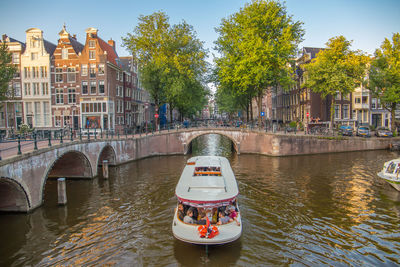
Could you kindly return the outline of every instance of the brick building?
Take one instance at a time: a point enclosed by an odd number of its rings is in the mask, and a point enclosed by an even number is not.
[[[79,58],[84,46],[76,40],[76,37],[69,34],[64,26],[59,34],[60,38],[53,57],[51,69],[52,77],[52,84],[51,88],[52,96],[52,120],[54,128],[71,128],[77,130],[80,126],[80,106],[79,97],[81,93],[80,64]]]

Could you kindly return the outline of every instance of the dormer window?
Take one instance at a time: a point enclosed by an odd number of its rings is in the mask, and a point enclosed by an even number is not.
[[[89,40],[89,48],[95,48],[95,40]]]
[[[68,48],[63,48],[62,51],[62,59],[68,59]]]
[[[37,60],[38,58],[38,53],[31,53],[31,60]]]

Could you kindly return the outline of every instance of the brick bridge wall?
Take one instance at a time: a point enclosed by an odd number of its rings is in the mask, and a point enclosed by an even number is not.
[[[111,140],[105,140],[77,141],[39,150],[6,160],[0,161],[0,211],[30,211],[42,204],[45,184],[48,177],[62,177],[75,178],[80,177],[91,178],[97,176],[98,167],[105,158],[113,165],[117,165],[130,161],[158,155],[186,154],[190,149],[192,141],[199,136],[212,133],[223,135],[232,140],[233,146],[237,153],[252,153],[273,156],[280,156],[337,152],[366,150],[383,149],[388,147],[392,140],[372,138],[367,139],[357,138],[351,138],[344,140],[331,140],[318,138],[313,136],[268,134],[269,133],[236,129],[226,129],[217,128],[213,129],[187,129],[183,131],[175,131],[129,139]]]

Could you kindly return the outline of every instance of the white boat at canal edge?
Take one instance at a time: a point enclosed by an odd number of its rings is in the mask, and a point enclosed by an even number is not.
[[[377,175],[381,178],[383,179],[391,185],[397,190],[400,191],[400,158],[396,159],[395,159],[385,162],[382,170]]]
[[[228,160],[226,158],[217,156],[197,156],[189,159],[182,173],[175,192],[178,199],[178,205],[181,203],[187,206],[207,209],[219,207],[219,208],[234,204],[237,211],[237,216],[235,221],[220,225],[211,225],[218,229],[218,234],[212,238],[200,237],[198,224],[188,224],[179,219],[178,212],[178,207],[175,210],[172,226],[173,235],[179,240],[190,243],[204,245],[223,244],[235,241],[241,236],[242,231],[241,214],[237,205],[236,197],[238,196],[239,192],[235,177]]]

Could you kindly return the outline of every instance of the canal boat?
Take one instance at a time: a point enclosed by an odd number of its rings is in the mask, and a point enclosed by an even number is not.
[[[174,236],[179,240],[190,243],[203,245],[224,244],[237,240],[241,235],[242,231],[241,214],[239,210],[237,199],[239,192],[235,177],[229,162],[226,158],[217,156],[197,156],[189,159],[182,173],[175,192],[178,199],[178,205],[175,211],[172,224],[172,231]],[[195,220],[188,223],[184,222],[183,216],[179,214],[180,212],[186,216],[188,210],[192,211],[193,217],[187,217]],[[231,218],[227,218],[224,224],[220,224],[225,220],[218,215],[224,215],[225,212],[230,213]],[[206,215],[205,217],[201,218],[195,213]]]
[[[384,163],[383,169],[377,175],[384,180],[394,187],[396,190],[400,191],[400,175],[399,177],[400,171],[400,158],[399,158]]]

